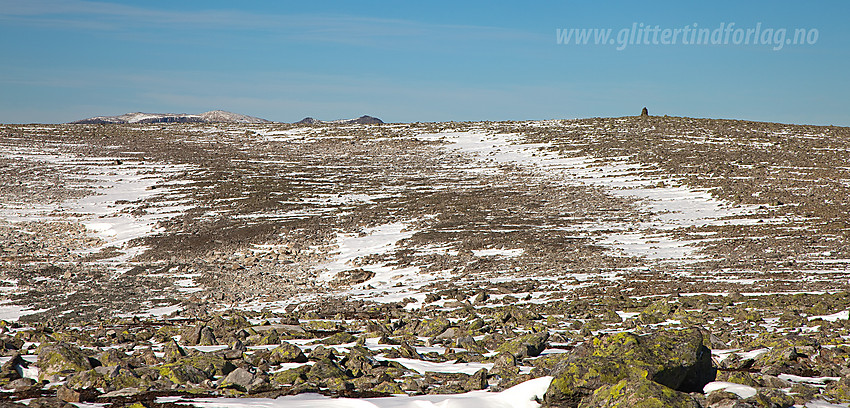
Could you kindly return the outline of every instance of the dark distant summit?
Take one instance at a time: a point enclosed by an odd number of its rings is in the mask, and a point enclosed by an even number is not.
[[[176,123],[271,123],[271,121],[255,117],[219,110],[215,110],[198,114],[164,114],[135,112],[117,116],[101,116],[70,122],[73,124],[113,124]]]
[[[330,121],[324,121],[316,119],[311,117],[307,117],[297,122],[294,122],[294,124],[303,124],[307,125],[322,124],[382,124],[384,123],[381,119],[366,115],[360,117],[355,119],[346,119]]]

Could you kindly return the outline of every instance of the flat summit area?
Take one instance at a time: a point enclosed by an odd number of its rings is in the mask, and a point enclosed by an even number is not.
[[[28,383],[1,396],[10,403],[28,398],[75,398],[92,403],[166,405],[178,400],[247,396],[273,398],[295,394],[334,396],[408,398],[453,394],[509,403],[518,395],[552,406],[610,406],[618,398],[612,387],[636,387],[631,394],[657,398],[665,406],[720,406],[720,402],[768,406],[847,403],[850,394],[850,128],[671,117],[624,117],[545,121],[388,124],[171,123],[40,125],[0,125],[0,321],[4,382]],[[568,368],[584,358],[606,368],[621,362],[633,368],[593,379]],[[657,351],[653,345],[670,343],[669,351]]]

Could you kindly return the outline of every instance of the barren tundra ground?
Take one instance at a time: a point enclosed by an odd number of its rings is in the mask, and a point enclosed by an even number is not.
[[[663,116],[543,121],[364,125],[208,124],[130,125],[0,125],[0,305],[2,360],[0,403],[59,404],[77,399],[77,405],[236,406],[241,402],[213,398],[248,396],[284,406],[345,404],[316,395],[388,398],[367,400],[376,407],[439,402],[433,395],[457,394],[455,403],[476,406],[614,406],[625,394],[660,400],[663,406],[848,406],[850,392],[850,129]],[[605,372],[617,362],[631,368]]]

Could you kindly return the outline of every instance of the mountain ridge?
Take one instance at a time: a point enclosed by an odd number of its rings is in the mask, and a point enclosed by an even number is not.
[[[255,123],[272,123],[271,121],[256,117],[220,110],[215,110],[197,114],[152,113],[134,112],[116,116],[98,116],[71,122],[71,124],[124,124],[147,123],[244,123],[248,124]]]
[[[320,124],[381,124],[385,123],[379,118],[367,115],[363,115],[359,117],[354,119],[344,119],[329,121],[325,121],[313,118],[314,117],[306,117],[299,121],[293,123],[295,124],[305,124],[309,125]]]

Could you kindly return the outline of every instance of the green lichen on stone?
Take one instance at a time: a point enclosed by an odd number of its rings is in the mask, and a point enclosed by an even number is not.
[[[374,391],[389,394],[405,394],[401,387],[396,382],[391,380],[387,380],[377,385],[373,388]]]
[[[275,373],[269,378],[273,383],[283,385],[297,385],[306,382],[307,378],[307,374],[310,370],[310,366],[304,366],[290,369]]]
[[[588,398],[579,403],[579,408],[699,408],[700,404],[693,398],[687,394],[676,391],[647,379],[638,379],[628,378],[611,385],[605,385],[599,388]]]
[[[357,339],[349,333],[345,332],[339,332],[316,342],[319,344],[330,345],[336,345],[350,343],[355,341]]]
[[[290,363],[294,362],[299,363],[303,363],[307,361],[307,358],[299,347],[288,343],[282,343],[281,345],[271,350],[269,360],[274,363]]]
[[[536,357],[545,349],[548,338],[549,337],[548,332],[544,332],[540,333],[531,333],[523,335],[504,343],[497,348],[496,352],[501,353],[509,353],[517,358]]]
[[[167,379],[176,384],[199,384],[210,378],[205,372],[193,366],[179,363],[167,364],[159,368],[159,372],[162,377]]]
[[[826,387],[825,394],[837,402],[846,403],[850,402],[850,376],[844,376],[840,381],[834,382],[830,384]]]
[[[104,374],[93,369],[75,374],[67,380],[66,386],[74,390],[99,388],[104,389],[113,389],[113,390],[131,387],[138,388],[145,385],[145,381],[133,371],[128,369],[115,367],[114,373]]]
[[[431,319],[424,320],[417,326],[416,330],[418,335],[425,337],[433,337],[438,335],[442,333],[451,326],[451,322],[444,317],[439,316],[438,317]]]
[[[39,381],[43,380],[53,375],[67,375],[92,369],[92,365],[88,358],[79,347],[63,343],[59,343],[54,345],[43,347],[38,355],[37,365],[39,368]]]

